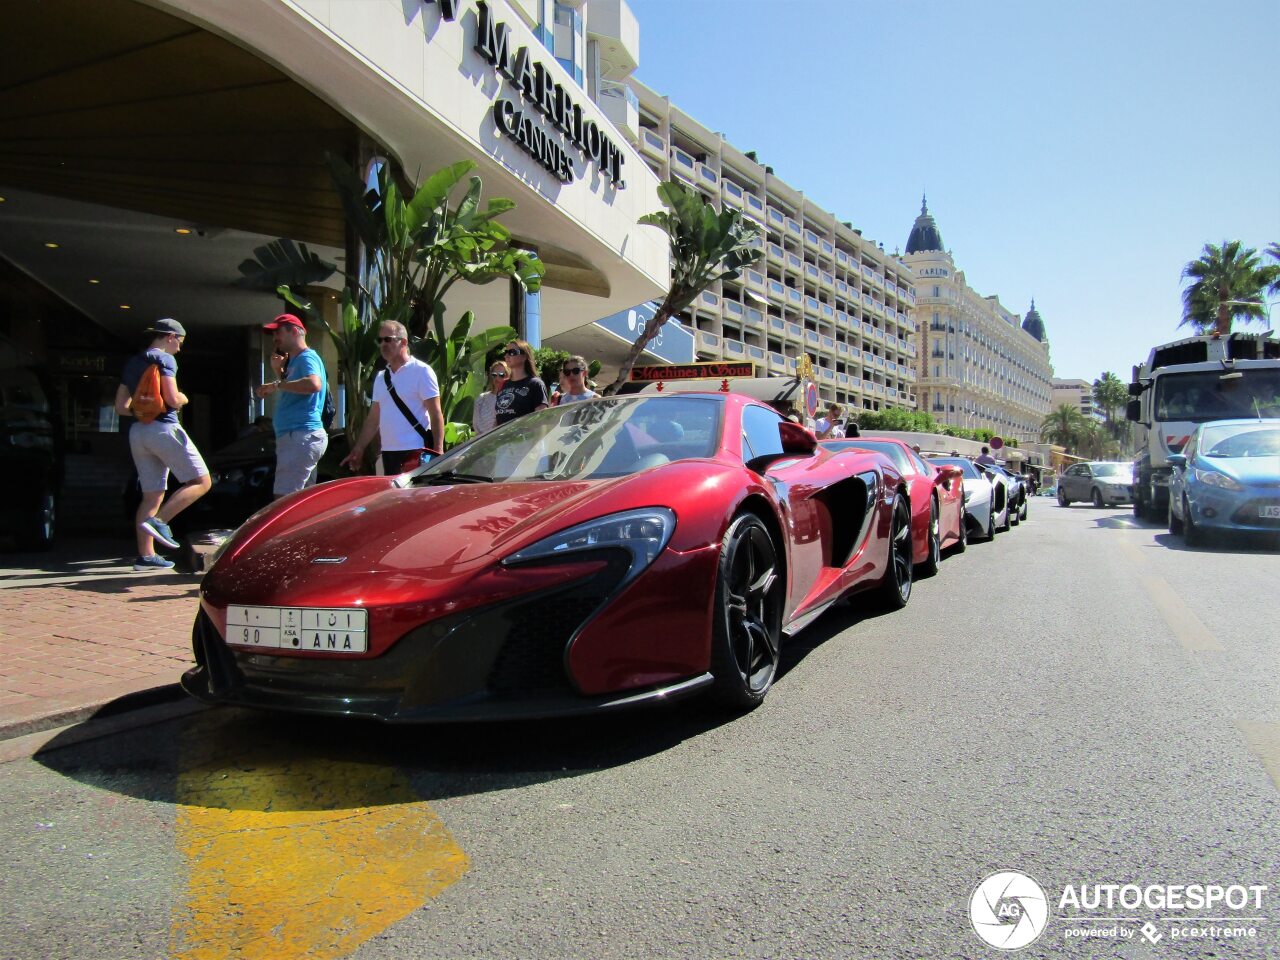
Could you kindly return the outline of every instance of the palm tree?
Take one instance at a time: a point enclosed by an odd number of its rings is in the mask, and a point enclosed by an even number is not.
[[[1199,333],[1230,334],[1233,320],[1248,322],[1265,319],[1264,292],[1280,279],[1280,268],[1262,264],[1256,250],[1244,247],[1239,240],[1223,241],[1221,246],[1206,244],[1200,258],[1188,263],[1182,273],[1182,279],[1192,281],[1183,292],[1184,313],[1182,323],[1190,325]]]
[[[1093,384],[1092,395],[1095,405],[1103,412],[1108,430],[1116,440],[1120,440],[1122,430],[1127,425],[1127,421],[1117,421],[1114,412],[1126,404],[1128,397],[1128,388],[1114,372],[1106,371]]]
[[[1086,422],[1077,405],[1067,403],[1057,407],[1042,421],[1041,432],[1041,440],[1059,445],[1072,450],[1077,444]]]
[[[658,196],[668,211],[648,214],[640,218],[640,223],[660,227],[668,234],[671,253],[671,285],[666,296],[624,359],[616,379],[604,392],[611,395],[623,384],[646,345],[656,337],[665,322],[680,313],[703,291],[721,279],[737,279],[742,269],[761,258],[760,233],[754,226],[746,222],[739,211],[727,208],[718,213],[697,190],[674,179],[658,185]]]
[[[1275,275],[1268,288],[1268,293],[1273,295],[1280,294],[1280,242],[1271,242],[1264,253],[1277,263],[1270,266],[1275,271]]]

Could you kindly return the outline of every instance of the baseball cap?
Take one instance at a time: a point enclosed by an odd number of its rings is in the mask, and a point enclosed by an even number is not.
[[[186,337],[186,332],[183,326],[175,320],[170,318],[156,319],[147,329],[147,333],[174,334],[182,337]]]
[[[264,325],[263,329],[266,331],[273,331],[283,326],[295,326],[305,332],[305,326],[299,318],[291,314],[286,313],[276,316],[272,322]]]

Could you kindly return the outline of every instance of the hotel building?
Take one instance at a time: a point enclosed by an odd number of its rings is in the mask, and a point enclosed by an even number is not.
[[[264,410],[250,392],[262,380],[269,341],[259,328],[282,308],[273,292],[237,286],[240,264],[277,237],[300,242],[339,270],[309,293],[332,316],[345,267],[360,259],[324,157],[336,153],[361,173],[380,161],[416,180],[462,159],[475,161],[486,198],[507,197],[517,204],[501,221],[547,268],[541,294],[527,299],[511,283],[455,284],[447,296],[447,322],[473,309],[479,328],[513,321],[530,340],[547,340],[664,294],[670,278],[666,236],[636,221],[659,207],[657,176],[610,120],[629,104],[609,94],[638,60],[638,27],[625,1],[513,0],[45,0],[7,5],[0,68],[0,365],[38,377],[67,451],[64,522],[96,522],[116,498],[131,465],[113,402],[120,371],[150,321],[176,317],[190,334],[179,358],[181,386],[191,399],[183,425],[206,453],[227,445]],[[336,384],[335,350],[329,338],[314,329],[311,341],[330,365],[330,382]]]
[[[1084,417],[1101,424],[1104,420],[1102,412],[1096,408],[1093,399],[1093,388],[1089,381],[1081,379],[1064,379],[1054,378],[1052,382],[1051,409],[1056,410],[1059,406],[1068,405],[1075,407]]]
[[[864,409],[916,406],[915,323],[911,316],[914,278],[909,268],[775,174],[773,170],[678,108],[666,97],[631,78],[613,90],[621,117],[617,125],[658,179],[678,179],[697,188],[719,208],[734,207],[761,230],[764,256],[735,282],[726,281],[703,293],[680,320],[693,335],[698,360],[751,361],[760,375],[795,375],[803,353],[812,357],[821,398]]]
[[[903,261],[915,272],[916,314],[920,327],[918,366],[919,408],[932,414],[940,423],[975,429],[989,429],[999,436],[1024,442],[1038,440],[1042,421],[1050,412],[1052,369],[1043,321],[1032,303],[1025,319],[1005,308],[996,296],[984,296],[971,288],[945,248],[935,220],[924,203],[909,236]]]

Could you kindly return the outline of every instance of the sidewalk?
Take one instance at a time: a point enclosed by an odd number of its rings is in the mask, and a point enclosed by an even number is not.
[[[126,542],[100,541],[71,541],[46,554],[0,553],[0,741],[84,720],[106,704],[126,695],[150,691],[153,699],[179,696],[174,685],[192,662],[190,634],[197,606],[199,577],[168,572],[134,573]]]

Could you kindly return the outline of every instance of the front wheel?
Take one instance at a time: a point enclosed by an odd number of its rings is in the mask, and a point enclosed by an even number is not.
[[[902,609],[907,605],[912,591],[913,567],[913,547],[911,533],[911,514],[909,501],[901,495],[895,499],[891,523],[886,572],[879,593],[879,599],[884,607],[891,610]]]
[[[1059,487],[1057,498],[1058,505],[1061,507],[1068,507],[1071,502],[1066,496],[1062,488]]]
[[[1024,494],[1019,507],[1019,517],[1020,521],[1024,521],[1028,518],[1029,506],[1026,495]]]
[[[920,566],[920,573],[924,576],[931,576],[937,573],[941,559],[941,546],[940,515],[937,499],[933,499],[931,503],[930,520],[928,530],[928,548],[926,557]]]
[[[1205,538],[1203,528],[1196,523],[1187,498],[1183,496],[1182,500],[1183,522],[1183,531],[1184,541],[1187,546],[1204,546]]]
[[[1171,534],[1180,536],[1183,532],[1184,526],[1183,520],[1177,517],[1174,512],[1172,497],[1169,503],[1167,518],[1168,529]]]
[[[1094,508],[1103,508],[1105,503],[1099,489],[1095,487],[1092,491],[1091,496],[1091,503]]]
[[[720,701],[736,708],[751,709],[763,701],[775,678],[779,661],[784,579],[773,540],[763,522],[753,514],[746,513],[734,518],[722,541],[717,574],[711,664],[714,681],[713,693]]]

